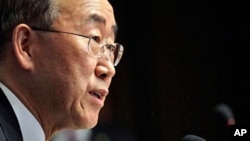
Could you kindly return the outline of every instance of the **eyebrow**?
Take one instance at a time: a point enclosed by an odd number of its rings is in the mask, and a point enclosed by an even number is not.
[[[104,24],[105,26],[106,22],[105,18],[97,14],[92,14],[86,19],[87,23],[91,23],[91,22],[103,24]],[[118,26],[116,25],[114,25],[111,27],[115,37],[116,37],[118,30]]]

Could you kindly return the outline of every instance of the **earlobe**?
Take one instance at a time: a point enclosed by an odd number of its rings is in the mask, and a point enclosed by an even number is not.
[[[29,70],[32,69],[33,65],[32,58],[32,41],[31,30],[28,25],[22,24],[18,24],[13,31],[12,37],[12,41],[14,53],[16,57],[17,61],[23,69]]]

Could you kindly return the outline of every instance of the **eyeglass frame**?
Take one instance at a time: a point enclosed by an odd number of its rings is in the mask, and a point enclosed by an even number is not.
[[[113,52],[114,58],[113,62],[112,62],[115,67],[117,66],[121,59],[124,51],[124,49],[123,45],[122,45],[118,43],[113,43],[115,44],[106,44],[101,46],[99,50],[100,56],[96,55],[98,56],[92,55],[93,56],[98,58],[104,55],[105,53],[105,48],[109,50],[109,52]],[[91,39],[95,41],[93,42],[97,42],[93,39],[93,37],[75,33],[63,31],[50,29],[46,29],[30,26],[31,29],[34,30],[48,32],[58,33],[62,33],[67,34],[74,35],[87,38],[89,39],[87,49],[88,47],[88,51],[90,54],[90,45]],[[115,48],[117,49],[115,51],[111,51]]]

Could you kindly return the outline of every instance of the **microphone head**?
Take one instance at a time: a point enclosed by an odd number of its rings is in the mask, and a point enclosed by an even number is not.
[[[206,140],[198,136],[194,135],[187,135],[183,137],[182,140],[183,141],[206,141]]]
[[[231,109],[228,105],[224,104],[220,104],[216,106],[215,109],[216,114],[220,117],[219,118],[223,120],[224,123],[225,121],[227,126],[235,125],[235,118],[233,113]]]
[[[183,137],[182,141],[206,141],[206,140],[198,136],[194,135],[187,135]]]

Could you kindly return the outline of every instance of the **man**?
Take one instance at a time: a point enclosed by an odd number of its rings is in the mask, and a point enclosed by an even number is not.
[[[115,73],[115,67],[121,59],[123,51],[122,45],[114,43],[117,27],[112,7],[107,0],[76,0],[72,1],[60,0],[2,0],[0,3],[0,14],[1,18],[0,35],[0,127],[0,141],[48,141],[57,131],[67,128],[75,129],[90,128],[95,126],[97,122],[100,109],[103,107],[105,99],[108,94],[111,81]]]

